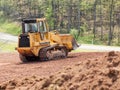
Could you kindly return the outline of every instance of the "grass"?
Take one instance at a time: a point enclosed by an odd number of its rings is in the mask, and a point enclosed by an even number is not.
[[[17,45],[17,43],[4,41],[0,41],[0,52],[15,52],[15,48]]]
[[[79,42],[77,43],[88,44],[100,45],[104,45],[106,44],[102,41],[98,39],[93,40],[95,39],[93,39],[93,35],[87,35],[85,36],[80,36],[77,41]]]
[[[77,41],[79,42],[77,43],[88,44],[92,44],[93,42],[93,36],[91,35],[87,36],[89,35],[85,36],[79,37]]]
[[[11,21],[2,16],[0,16],[0,32],[8,33],[13,35],[17,35],[21,32],[21,28],[19,23]]]

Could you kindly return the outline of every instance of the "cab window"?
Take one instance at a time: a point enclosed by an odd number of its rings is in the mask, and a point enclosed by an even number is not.
[[[46,32],[46,27],[44,22],[42,21],[40,22],[39,23],[39,31],[42,32]]]
[[[38,32],[37,23],[25,23],[25,33],[30,32]]]

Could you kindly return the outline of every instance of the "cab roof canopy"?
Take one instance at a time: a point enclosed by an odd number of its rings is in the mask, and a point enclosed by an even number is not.
[[[46,19],[44,18],[28,18],[26,19],[22,19],[22,22],[27,23],[35,23],[39,21],[44,21]]]
[[[36,23],[36,19],[34,18],[30,18],[28,19],[22,19],[22,22],[27,23]]]

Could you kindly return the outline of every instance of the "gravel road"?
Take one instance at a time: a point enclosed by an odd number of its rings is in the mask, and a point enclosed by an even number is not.
[[[78,48],[82,49],[91,50],[104,51],[120,51],[120,47],[110,46],[105,46],[93,45],[85,44],[83,44]]]
[[[18,38],[17,40],[17,36],[14,36],[10,34],[2,33],[0,31],[0,40],[4,40],[13,42],[17,42]]]

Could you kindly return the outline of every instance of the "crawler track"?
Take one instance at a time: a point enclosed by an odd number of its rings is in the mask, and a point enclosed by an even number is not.
[[[51,60],[62,59],[67,57],[68,53],[67,49],[64,47],[55,48],[53,47],[48,47],[41,49],[39,53],[40,60]]]

